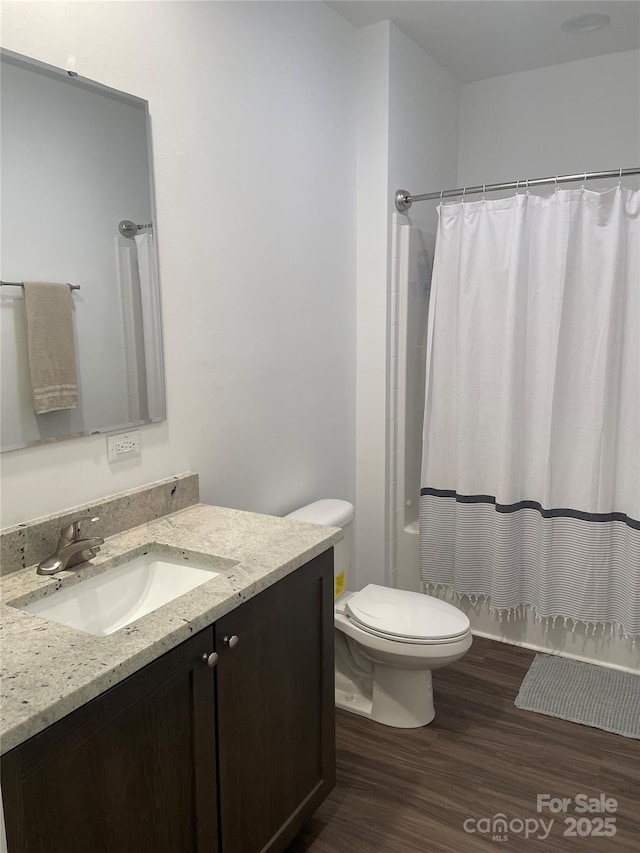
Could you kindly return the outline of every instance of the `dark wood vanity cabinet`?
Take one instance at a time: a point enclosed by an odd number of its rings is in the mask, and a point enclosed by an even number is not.
[[[334,726],[333,576],[332,552],[327,552],[220,619],[215,626],[219,662],[217,668],[217,698],[220,829],[222,853],[274,853],[282,850],[335,785]]]
[[[333,595],[332,551],[328,551],[246,602],[184,643],[2,757],[2,786],[9,853],[245,853],[275,853],[283,849],[334,786]],[[210,668],[205,658],[215,650],[218,654],[217,666]]]
[[[215,713],[215,686],[212,672],[200,658],[213,649],[214,633],[208,628],[2,757],[2,791],[9,853],[139,853],[146,852],[187,853],[214,850],[217,836]]]

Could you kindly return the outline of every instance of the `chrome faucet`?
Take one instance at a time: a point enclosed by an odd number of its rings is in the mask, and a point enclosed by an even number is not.
[[[97,537],[84,539],[80,537],[80,525],[86,521],[96,522],[100,519],[96,517],[85,516],[75,520],[61,529],[55,552],[41,561],[37,568],[37,574],[48,576],[89,560],[100,551],[100,547],[104,542],[103,538]]]

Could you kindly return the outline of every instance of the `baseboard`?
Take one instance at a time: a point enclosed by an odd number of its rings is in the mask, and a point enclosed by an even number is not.
[[[640,674],[638,670],[627,666],[601,661],[591,658],[538,645],[528,642],[510,640],[496,634],[484,631],[472,629],[472,635],[506,644],[524,648],[541,653],[558,656],[581,661],[595,665],[637,675]]]

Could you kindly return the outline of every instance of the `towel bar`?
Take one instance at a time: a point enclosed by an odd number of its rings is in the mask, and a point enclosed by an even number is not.
[[[0,286],[16,286],[23,287],[23,282],[18,282],[0,281]],[[74,290],[80,290],[82,286],[68,283],[69,288],[73,291]]]

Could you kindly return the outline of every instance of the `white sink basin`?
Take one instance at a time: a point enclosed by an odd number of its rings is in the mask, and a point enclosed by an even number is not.
[[[219,575],[215,568],[194,561],[148,552],[114,568],[22,607],[25,611],[92,634],[106,636],[125,626]],[[225,569],[235,565],[234,561],[218,559],[218,563]]]

